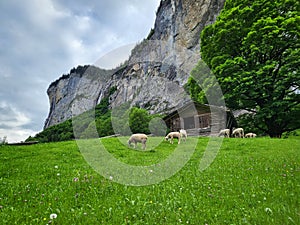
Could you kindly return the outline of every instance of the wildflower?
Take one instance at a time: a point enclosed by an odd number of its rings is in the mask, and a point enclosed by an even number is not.
[[[59,169],[58,168],[57,164],[56,166],[54,166],[55,169]]]
[[[75,182],[79,181],[79,178],[76,177],[72,180]]]
[[[265,212],[267,213],[271,213],[272,215],[272,210],[269,208],[265,208]]]
[[[4,206],[0,205],[0,209],[4,208],[2,207]]]
[[[53,213],[51,214],[50,215],[50,219],[56,219],[57,218],[57,214]]]
[[[151,173],[154,171],[151,169],[148,171]]]
[[[113,176],[111,176],[110,175],[109,180],[113,180]]]
[[[57,173],[57,176],[60,176],[60,173]]]

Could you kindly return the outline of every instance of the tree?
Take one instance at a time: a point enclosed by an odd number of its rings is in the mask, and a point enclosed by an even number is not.
[[[191,74],[185,87],[188,90],[193,101],[203,104],[208,104],[218,106],[222,106],[224,105],[224,101],[222,97],[223,95],[217,80],[211,71],[208,67],[203,60],[200,60],[196,66],[191,72]]]
[[[129,119],[129,125],[132,132],[133,133],[144,133],[148,134],[150,132],[149,129],[150,116],[147,110],[140,108],[134,107],[130,110]]]
[[[296,93],[300,86],[299,66],[300,54],[299,48],[300,22],[300,4],[298,0],[243,0],[239,1],[227,0],[225,5],[215,23],[206,27],[201,34],[201,54],[202,58],[215,75],[223,91],[226,103],[231,109],[245,109],[254,113],[257,127],[268,134],[272,137],[281,137],[283,132],[295,129],[300,127],[299,119],[295,122],[294,115],[299,116],[300,95]]]
[[[2,139],[0,136],[0,145],[4,145],[8,143],[7,138],[7,136],[4,136]]]
[[[100,137],[102,137],[112,135],[114,134],[114,132],[111,121],[111,114],[109,113],[106,115],[104,115],[97,119],[96,121],[96,125],[99,136]]]

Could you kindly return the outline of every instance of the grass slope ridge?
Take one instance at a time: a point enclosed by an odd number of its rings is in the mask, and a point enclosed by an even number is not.
[[[55,143],[45,143],[32,146],[0,146],[0,216],[2,224],[149,224],[300,224],[300,209],[299,205],[300,187],[300,141],[296,139],[271,139],[267,138],[247,139],[224,139],[223,144],[215,160],[209,168],[203,172],[199,172],[199,163],[209,138],[200,138],[194,155],[182,170],[169,179],[155,185],[139,187],[131,187],[118,184],[104,178],[91,169],[82,156],[75,141]],[[151,140],[158,141],[162,139],[152,137],[149,141],[149,148],[147,152],[135,151],[126,147],[116,138],[109,138],[101,140],[114,156],[122,161],[135,165],[139,165],[144,161],[146,166],[167,157],[172,151],[173,147],[168,142],[162,142],[156,149],[151,148]],[[49,219],[52,213],[58,214],[56,219]]]

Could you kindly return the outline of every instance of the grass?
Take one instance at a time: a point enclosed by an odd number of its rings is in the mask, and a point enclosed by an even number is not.
[[[122,185],[104,178],[93,170],[89,164],[85,161],[75,141],[32,145],[33,146],[0,146],[0,224],[141,224],[300,224],[300,206],[299,202],[300,190],[300,139],[271,139],[267,138],[245,139],[224,139],[222,146],[212,164],[204,171],[199,171],[199,163],[208,142],[208,138],[200,138],[196,149],[191,158],[181,170],[172,177],[157,184],[139,187]],[[162,138],[151,137],[146,152],[130,149],[122,144],[125,139],[120,141],[116,138],[102,139],[103,143],[110,152],[121,161],[133,165],[150,165],[154,163],[159,163],[170,155],[176,146],[165,142],[160,143]],[[56,219],[49,219],[52,213],[58,214]],[[189,142],[180,144],[188,146]]]

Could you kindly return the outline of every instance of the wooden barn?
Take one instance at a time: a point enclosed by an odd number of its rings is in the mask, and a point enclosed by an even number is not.
[[[181,129],[185,129],[189,136],[214,136],[218,134],[221,129],[230,128],[230,129],[237,124],[230,110],[220,107],[201,104],[194,102],[190,102],[165,116],[163,119],[170,131],[178,131]]]

